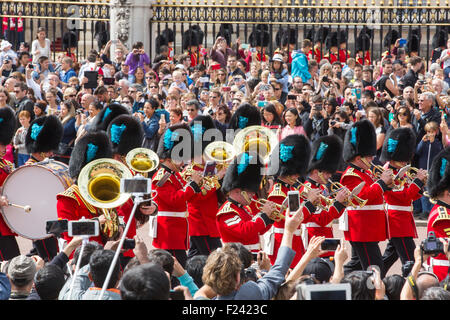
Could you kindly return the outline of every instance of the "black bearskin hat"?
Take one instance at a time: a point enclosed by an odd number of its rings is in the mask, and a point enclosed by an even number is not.
[[[158,147],[157,154],[160,159],[172,159],[178,161],[188,161],[192,159],[193,151],[193,137],[192,132],[188,124],[180,124],[174,125],[166,129],[160,138]],[[179,145],[181,150],[177,149],[175,153],[172,152],[174,148],[178,146]]]
[[[381,161],[384,162],[393,160],[394,161],[407,162],[411,161],[413,157],[415,152],[416,142],[416,136],[413,130],[409,128],[398,128],[389,132],[384,141],[382,149],[381,157]]]
[[[79,139],[75,145],[73,150],[71,156],[69,163],[69,175],[73,178],[77,178],[83,167],[90,162],[102,158],[112,158],[112,148],[110,140],[106,132],[102,131],[96,132],[89,132]]]
[[[421,35],[420,30],[418,29],[411,29],[410,33],[408,35],[407,47],[407,51],[410,55],[411,52],[418,52],[420,47]]]
[[[118,154],[124,156],[130,151],[135,148],[141,147],[143,142],[144,137],[144,133],[143,128],[141,123],[138,119],[133,116],[129,115],[120,115],[113,119],[107,129],[107,133],[110,138],[112,144],[113,154]]]
[[[394,45],[396,41],[396,40],[400,38],[400,35],[397,29],[391,29],[385,36],[383,42],[384,47],[388,49],[390,48],[390,45]]]
[[[288,45],[289,44],[295,44],[297,43],[298,35],[297,31],[294,29],[290,28],[284,29],[286,28],[281,28],[277,31],[276,35],[275,40],[277,46],[280,47],[284,47]]]
[[[65,33],[64,33],[62,41],[63,45],[63,49],[66,51],[70,48],[76,48],[78,45],[78,37],[76,32],[74,31],[69,31]]]
[[[448,34],[447,30],[443,29],[439,29],[434,35],[432,39],[432,44],[433,48],[443,47],[447,47],[446,46],[448,39]]]
[[[306,176],[311,150],[311,146],[309,140],[304,135],[294,134],[288,136],[281,140],[276,149],[271,155],[270,166],[278,166],[276,176],[286,176],[298,174],[302,177]]]
[[[258,108],[248,103],[242,103],[231,117],[229,125],[229,128],[234,130],[243,129],[250,126],[257,125],[261,125],[261,114]]]
[[[28,130],[25,141],[27,152],[32,153],[47,152],[57,150],[63,134],[63,126],[60,120],[54,115],[40,117],[32,121]]]
[[[338,47],[339,44],[338,39],[338,33],[336,32],[333,32],[329,33],[325,41],[326,47],[328,51],[331,47]]]
[[[427,184],[427,188],[429,193],[432,198],[435,198],[439,195],[446,190],[450,190],[450,148],[448,147],[437,154],[432,162],[431,169],[430,167],[429,174]]]
[[[263,175],[262,176],[263,163],[260,157],[255,153],[244,152],[238,155],[228,167],[222,185],[222,190],[226,193],[234,189],[239,188],[245,190],[249,190],[255,193],[259,191],[260,185]]]
[[[165,28],[161,33],[163,37],[168,41],[166,42],[174,42],[175,38],[174,31],[172,29],[168,28]]]
[[[105,107],[98,113],[90,130],[93,131],[99,131],[101,130],[106,132],[109,125],[113,119],[120,115],[126,114],[130,114],[130,111],[124,106],[118,103],[113,103],[106,107]]]
[[[339,44],[347,43],[347,30],[343,29],[339,29],[341,30],[337,31],[337,35],[338,43]]]
[[[314,42],[314,31],[311,27],[311,29],[306,29],[304,32],[304,39],[307,39],[311,41],[312,42]]]
[[[5,145],[5,146],[9,144],[10,144],[15,132],[16,128],[17,121],[13,109],[9,108],[10,107],[6,107],[4,108],[0,108],[0,144]]]
[[[328,37],[329,32],[329,28],[325,27],[321,27],[314,32],[314,43],[318,42],[323,43],[325,42],[327,37]]]
[[[374,156],[377,150],[376,147],[376,134],[375,129],[372,123],[368,120],[360,120],[362,121],[355,122],[350,129],[348,129],[344,137],[343,158],[347,162],[358,156],[364,157],[365,156]]]
[[[249,44],[253,47],[267,47],[269,44],[270,40],[270,36],[268,31],[257,29],[256,29],[250,33],[248,40]]]
[[[216,39],[220,36],[224,38],[225,38],[226,42],[227,42],[228,46],[231,46],[231,36],[233,32],[233,26],[230,24],[221,24],[219,31],[217,34]]]
[[[208,115],[199,115],[193,119],[190,123],[191,130],[193,135],[194,145],[194,151],[198,151],[196,152],[200,153],[195,155],[201,155],[208,144],[215,141],[214,136],[209,135],[207,136],[214,139],[208,140],[204,139],[205,132],[211,129],[216,129],[213,119]],[[196,146],[201,142],[201,149]]]
[[[356,51],[369,51],[370,49],[372,34],[372,30],[365,27],[360,31],[360,32],[356,40]]]
[[[184,32],[182,40],[183,50],[187,50],[190,46],[197,46],[202,43],[199,40],[199,38],[198,33],[191,29],[188,29],[188,30]]]
[[[327,136],[323,136],[315,140],[312,144],[311,158],[308,171],[310,172],[315,169],[322,171],[328,172],[334,174],[339,167],[342,161],[343,145],[342,140],[338,136],[334,135],[329,135]]]

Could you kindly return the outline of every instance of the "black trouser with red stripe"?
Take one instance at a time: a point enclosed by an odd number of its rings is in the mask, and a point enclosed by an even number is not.
[[[0,234],[0,261],[6,261],[20,255],[20,250],[17,242],[15,236],[11,235],[12,236],[1,236]]]
[[[188,259],[196,255],[204,255],[208,256],[211,252],[220,247],[223,247],[221,242],[220,237],[200,236],[190,236],[190,246],[187,257]]]
[[[45,239],[33,241],[33,246],[36,250],[38,254],[44,261],[49,262],[58,254],[58,242],[56,237],[52,236],[50,237]]]
[[[384,266],[386,273],[392,266],[397,260],[399,257],[403,266],[408,261],[414,261],[414,251],[416,246],[414,241],[412,237],[402,237],[400,238],[391,238],[388,243],[382,258],[383,258]]]
[[[372,265],[377,265],[380,270],[382,280],[386,273],[383,262],[383,258],[379,247],[378,242],[354,242],[350,241],[352,248],[352,253],[351,260],[344,266],[344,270],[345,274],[358,270],[367,270],[368,267]]]

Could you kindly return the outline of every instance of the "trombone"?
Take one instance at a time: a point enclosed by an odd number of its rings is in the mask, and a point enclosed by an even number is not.
[[[366,200],[362,199],[352,192],[350,196],[348,197],[347,202],[347,206],[353,206],[353,204],[352,200],[354,199],[358,204],[361,209],[366,204],[368,200]],[[333,195],[335,196],[339,190],[340,190],[345,187],[340,183],[338,182],[334,182],[330,179],[329,178],[330,188],[331,190]]]
[[[323,210],[327,210],[333,205],[334,201],[333,199],[327,197],[322,194],[320,194],[320,200],[321,200],[317,206],[318,207]],[[305,184],[299,181],[299,187],[303,187],[304,189],[301,193],[300,191],[300,196],[303,200],[307,200],[307,193],[311,191],[313,189],[312,188]],[[321,202],[325,202],[325,205]]]

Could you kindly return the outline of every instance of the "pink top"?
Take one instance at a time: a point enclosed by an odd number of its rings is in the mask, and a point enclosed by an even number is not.
[[[6,153],[4,157],[3,158],[13,163],[14,163],[14,161],[13,148],[11,144],[10,144],[8,145],[7,145],[6,149]]]
[[[306,136],[306,132],[304,130],[302,126],[296,126],[293,128],[292,128],[288,125],[281,129],[281,130],[279,138],[280,141],[286,137],[293,134],[301,134]]]

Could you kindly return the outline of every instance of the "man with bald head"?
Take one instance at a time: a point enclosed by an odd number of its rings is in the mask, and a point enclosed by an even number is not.
[[[83,94],[80,101],[80,104],[83,109],[83,112],[86,113],[90,104],[95,101],[95,96],[91,94],[87,93],[85,94]]]
[[[441,121],[441,115],[438,109],[433,108],[434,102],[434,97],[433,93],[429,92],[423,92],[419,97],[419,109],[414,109],[413,113],[414,117],[412,119],[412,123],[416,132],[417,139],[417,143],[419,143],[425,134],[425,125],[429,122],[433,121],[439,124]]]

